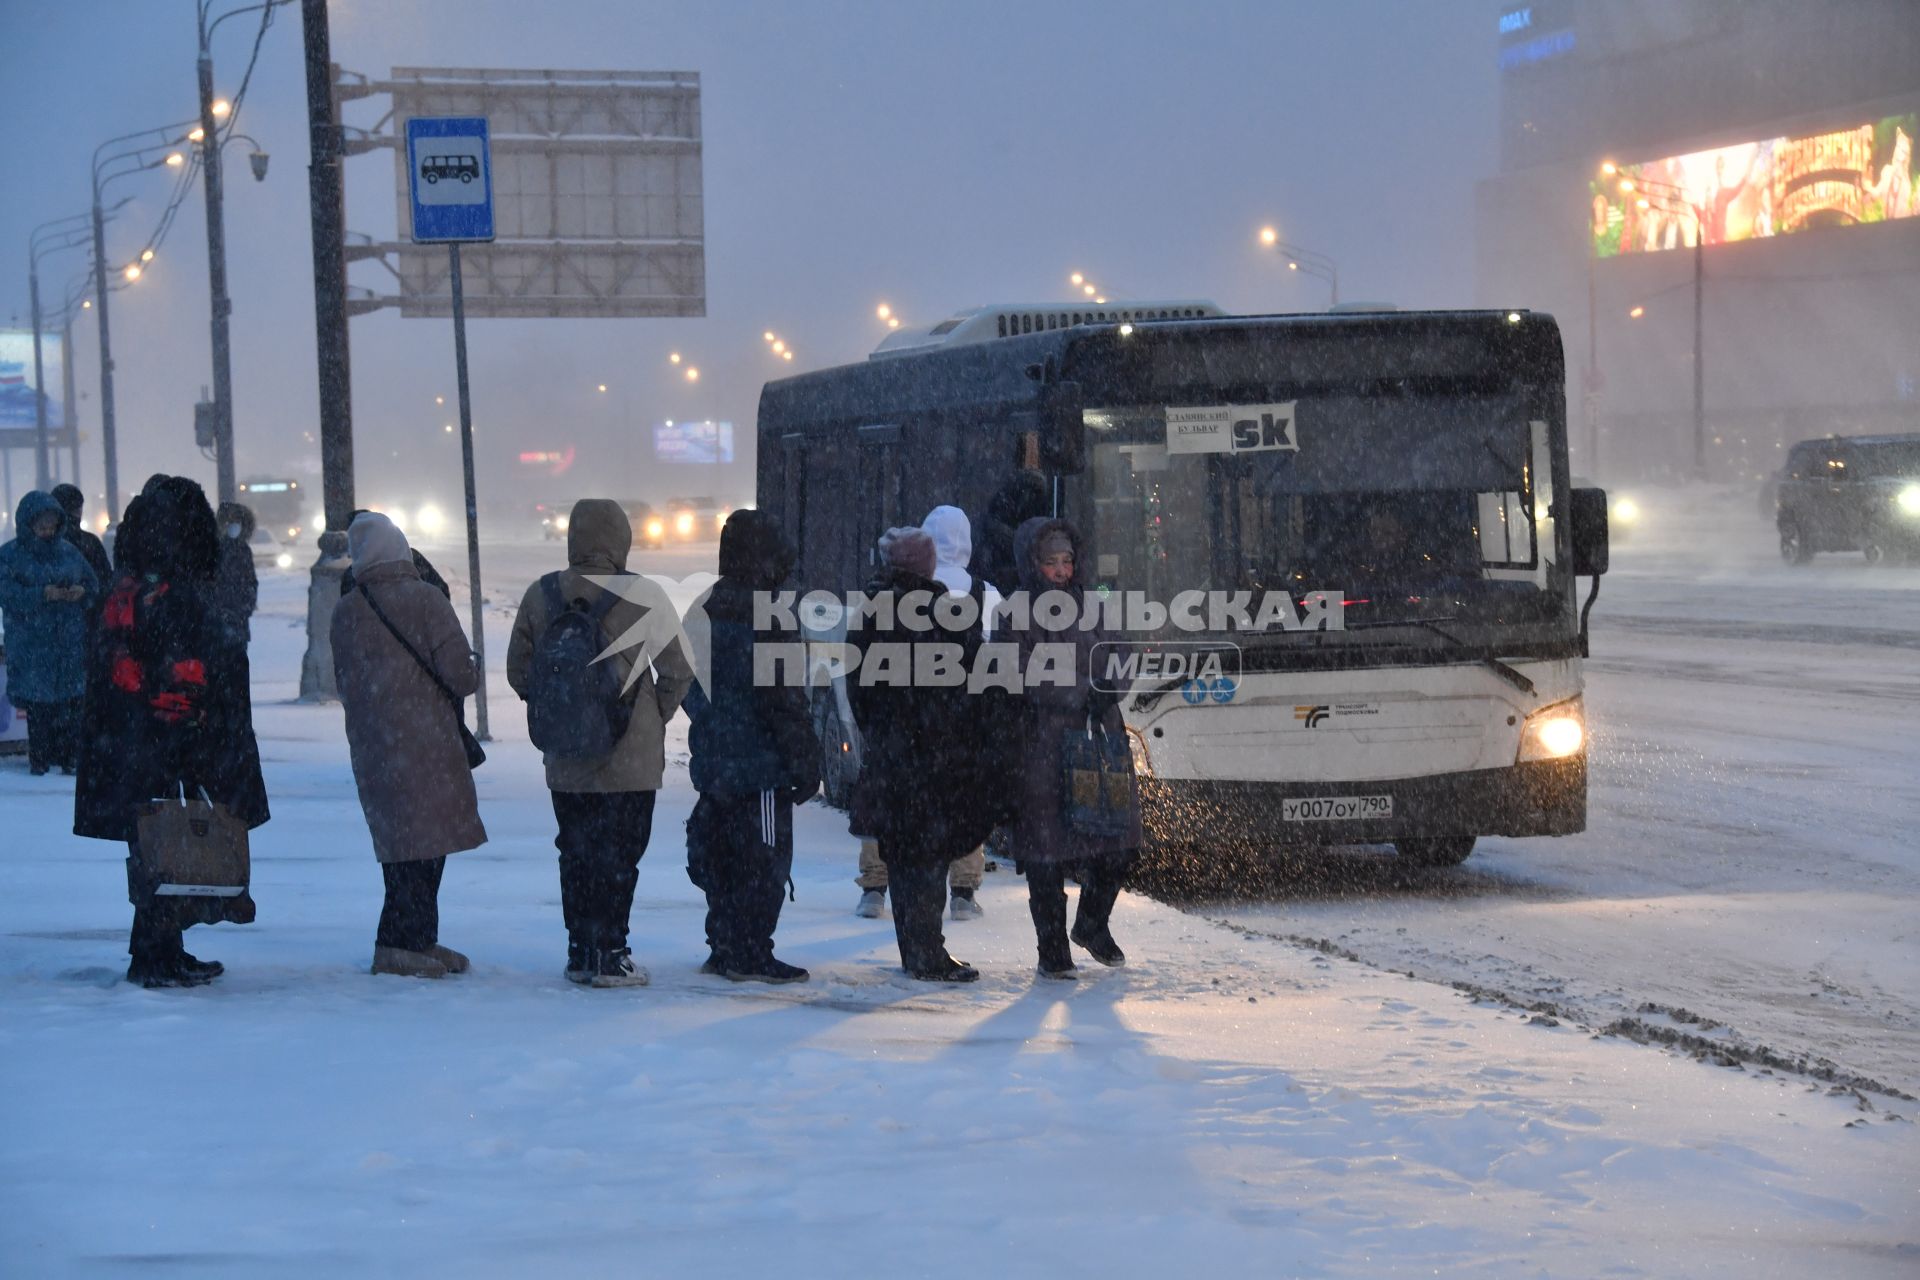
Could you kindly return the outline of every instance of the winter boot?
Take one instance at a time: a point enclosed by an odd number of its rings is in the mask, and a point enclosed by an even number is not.
[[[977,901],[973,889],[957,889],[952,891],[950,906],[951,918],[956,921],[979,919],[983,916],[984,910]]]
[[[224,973],[224,965],[217,961],[202,961],[183,950],[176,956],[176,962],[185,973],[211,981]]]
[[[467,956],[450,948],[436,944],[428,949],[427,954],[440,961],[450,974],[464,974],[470,969],[470,962]]]
[[[371,973],[435,979],[446,977],[448,970],[445,965],[431,954],[394,947],[375,945]]]
[[[978,980],[980,975],[977,969],[948,955],[930,968],[907,971],[912,978],[923,982],[970,983]]]
[[[633,962],[628,948],[622,947],[615,949],[602,949],[591,952],[589,985],[596,988],[635,987],[649,985],[648,971]]]
[[[1077,921],[1071,933],[1072,941],[1085,949],[1101,964],[1111,967],[1123,967],[1126,963],[1126,956],[1104,924],[1096,927]]]
[[[579,984],[586,984],[592,976],[589,966],[590,949],[584,944],[569,942],[567,960],[564,975],[568,981]]]
[[[856,916],[863,918],[879,918],[886,913],[885,899],[886,889],[865,889],[856,907]]]
[[[725,974],[726,970],[717,952],[710,951],[709,955],[698,970],[699,974],[710,976],[720,976]]]
[[[205,985],[212,981],[212,976],[195,973],[188,970],[176,960],[135,959],[129,965],[127,980],[146,989],[181,988]]]
[[[771,984],[782,984],[807,981],[811,975],[806,969],[791,965],[772,957],[759,962],[725,969],[722,975],[734,982],[756,981]]]

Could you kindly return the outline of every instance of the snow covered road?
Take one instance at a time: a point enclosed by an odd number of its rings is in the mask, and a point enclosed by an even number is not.
[[[1595,613],[1587,704],[1594,737],[1589,831],[1561,840],[1486,840],[1458,871],[1406,874],[1385,854],[1353,852],[1278,873],[1246,902],[1196,904],[1193,910],[1263,932],[1327,941],[1380,967],[1478,988],[1600,1028],[1625,1020],[1632,1034],[1697,1036],[1763,1059],[1769,1053],[1920,1094],[1920,569],[1869,569],[1855,556],[1822,556],[1810,569],[1785,568],[1745,493],[1709,497],[1678,488],[1645,502],[1654,525],[1619,543]]]

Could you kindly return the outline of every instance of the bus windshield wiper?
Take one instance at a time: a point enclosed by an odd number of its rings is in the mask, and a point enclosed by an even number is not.
[[[1424,628],[1446,640],[1453,648],[1470,650],[1479,661],[1522,692],[1533,694],[1536,690],[1534,683],[1525,674],[1488,652],[1477,650],[1456,634],[1443,628],[1438,623],[1455,619],[1406,618],[1371,620],[1347,624],[1343,629],[1349,631],[1367,630],[1395,626],[1411,626]]]

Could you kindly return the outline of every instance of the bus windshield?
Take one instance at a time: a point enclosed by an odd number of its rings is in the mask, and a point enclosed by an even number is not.
[[[1264,404],[1123,406],[1087,410],[1097,582],[1164,601],[1183,591],[1344,593],[1344,621],[1356,642],[1416,643],[1422,624],[1447,621],[1456,633],[1551,621],[1561,616],[1566,582],[1556,563],[1547,425],[1528,417],[1524,396],[1511,390],[1389,395],[1329,390]]]

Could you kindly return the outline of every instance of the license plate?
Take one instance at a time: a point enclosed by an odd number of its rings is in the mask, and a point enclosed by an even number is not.
[[[1282,819],[1289,822],[1362,820],[1393,817],[1393,798],[1389,795],[1364,795],[1360,796],[1311,797],[1291,798],[1282,800]]]

